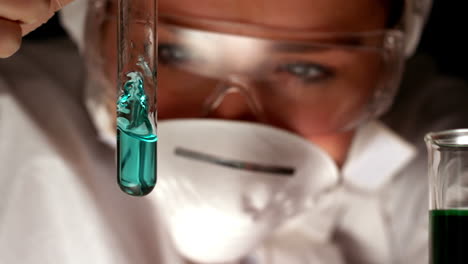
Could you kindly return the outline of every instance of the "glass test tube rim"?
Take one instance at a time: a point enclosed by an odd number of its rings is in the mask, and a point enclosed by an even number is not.
[[[461,129],[453,129],[445,130],[437,132],[431,132],[426,135],[424,139],[427,144],[430,144],[437,149],[442,148],[456,148],[464,151],[468,151],[468,129],[463,128]]]

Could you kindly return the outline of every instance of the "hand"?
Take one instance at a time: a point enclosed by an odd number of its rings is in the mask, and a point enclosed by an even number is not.
[[[54,13],[73,0],[0,0],[0,58],[5,58],[14,54],[20,47],[22,37],[35,29],[44,23],[52,17]]]

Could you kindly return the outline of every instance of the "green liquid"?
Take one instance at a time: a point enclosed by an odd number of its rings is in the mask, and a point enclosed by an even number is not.
[[[152,191],[156,183],[156,164],[157,138],[156,136],[152,136],[144,138],[129,134],[118,129],[118,152],[117,156],[118,160],[118,180],[121,189],[128,194],[136,196],[146,195]]]
[[[123,91],[117,102],[117,175],[119,186],[125,193],[135,196],[142,196],[146,195],[152,191],[156,183],[156,170],[157,137],[153,132],[153,127],[149,119],[148,112],[148,99],[145,93],[143,79],[140,73],[133,72],[126,75],[131,79],[124,84]]]
[[[431,237],[430,264],[468,264],[468,210],[459,210],[451,209],[449,210],[432,210],[430,213]]]

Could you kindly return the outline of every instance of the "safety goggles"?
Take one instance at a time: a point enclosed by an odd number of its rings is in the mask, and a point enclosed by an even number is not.
[[[159,41],[159,113],[161,118],[172,117],[204,117],[217,114],[223,107],[223,103],[230,94],[235,93],[241,96],[256,120],[297,131],[297,127],[306,127],[304,134],[314,134],[349,129],[363,121],[380,115],[389,107],[399,84],[404,57],[404,40],[402,32],[395,30],[388,30],[373,32],[339,33],[302,33],[292,32],[281,39],[269,37],[258,37],[207,30],[215,22],[208,20],[199,20],[201,26],[196,28],[175,17],[161,15],[158,25]],[[166,106],[165,98],[177,98],[178,110]],[[242,28],[242,24],[228,23],[234,30]],[[242,118],[233,114],[227,118]]]
[[[158,119],[213,117],[248,120],[252,119],[307,136],[348,130],[371,118],[376,118],[388,109],[398,88],[403,68],[405,37],[400,30],[384,30],[369,32],[310,32],[275,30],[243,24],[196,18],[195,23],[184,18],[160,14],[158,27],[159,56],[158,79]],[[115,19],[107,6],[102,3],[91,8],[87,25],[87,52],[88,79],[87,98],[91,98],[95,105],[104,105],[114,114],[115,100],[115,75],[114,71],[116,54],[115,46]],[[245,114],[238,109],[247,107],[250,112]],[[253,29],[246,34],[245,28]],[[239,97],[243,100],[229,100]],[[113,130],[114,126],[110,123],[109,127]]]

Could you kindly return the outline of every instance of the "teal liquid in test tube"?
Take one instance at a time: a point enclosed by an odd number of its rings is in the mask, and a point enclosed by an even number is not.
[[[156,39],[157,9],[157,0],[119,0],[118,29],[118,87],[119,92],[117,102],[117,177],[120,188],[126,193],[133,196],[143,196],[148,194],[154,189],[157,179],[157,128],[156,85],[157,44]]]

